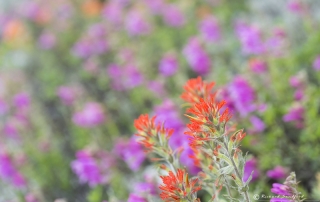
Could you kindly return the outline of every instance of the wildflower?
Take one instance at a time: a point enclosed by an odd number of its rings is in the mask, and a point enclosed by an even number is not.
[[[13,99],[14,99],[14,105],[18,108],[16,109],[22,110],[29,107],[30,103],[30,99],[29,94],[21,92],[23,93],[19,93],[15,95]]]
[[[261,119],[256,116],[251,116],[250,119],[251,124],[253,125],[253,129],[252,132],[255,133],[259,133],[263,132],[265,128],[265,124]]]
[[[123,18],[123,8],[122,4],[117,1],[109,1],[105,6],[102,11],[102,14],[105,19],[110,22],[114,24],[114,25],[118,25],[122,22]]]
[[[118,141],[115,146],[115,153],[119,155],[127,164],[130,169],[134,171],[138,171],[141,165],[144,161],[146,157],[145,153],[144,153],[143,149],[140,144],[138,144],[134,138],[131,138],[131,139],[127,141],[123,140]]]
[[[269,178],[276,179],[281,179],[286,177],[287,175],[287,169],[281,166],[276,166],[274,169],[267,171],[267,175]]]
[[[47,32],[49,33],[42,33],[39,38],[38,41],[39,47],[42,49],[47,50],[51,49],[55,46],[56,42],[56,38],[54,34]]]
[[[173,200],[174,201],[180,201],[181,199],[192,198],[194,201],[196,198],[196,194],[201,188],[201,186],[195,184],[199,183],[198,182],[198,179],[189,180],[188,175],[184,170],[180,169],[178,169],[176,174],[175,174],[171,171],[170,171],[168,176],[161,176],[164,185],[161,185],[159,188],[163,191],[160,195],[161,199],[162,199],[168,202]]]
[[[172,129],[166,129],[163,125],[157,124],[155,122],[156,116],[154,116],[150,119],[147,113],[144,115],[140,115],[140,117],[134,121],[134,125],[138,132],[136,135],[140,137],[139,143],[143,145],[147,151],[152,151],[153,148],[159,144],[161,145],[159,146],[167,145],[169,139],[172,134],[173,134],[174,130]],[[158,135],[159,133],[160,143],[158,140]]]
[[[60,86],[57,91],[57,93],[61,100],[65,105],[73,105],[71,104],[75,101],[76,97],[76,93],[77,93],[75,89],[71,87],[65,86]]]
[[[147,202],[147,199],[138,195],[131,193],[129,197],[127,202]]]
[[[188,80],[184,87],[184,91],[181,96],[182,99],[190,103],[196,103],[200,101],[200,99],[204,99],[204,100],[208,99],[211,94],[212,88],[214,87],[215,83],[213,82],[209,82],[209,83],[202,80],[202,79],[200,76],[195,79],[192,79]]]
[[[220,28],[217,19],[213,16],[208,16],[200,22],[199,28],[203,37],[204,37],[205,41],[215,42],[219,40],[221,37]]]
[[[228,103],[232,103],[231,109],[233,108],[239,113],[241,117],[245,117],[250,113],[256,109],[256,105],[254,104],[255,98],[255,92],[254,90],[245,79],[239,76],[235,77],[232,83],[228,85],[227,91],[228,95],[227,100],[228,98]]]
[[[73,122],[77,125],[82,127],[89,128],[97,126],[101,124],[105,121],[105,117],[102,106],[98,103],[92,102],[88,102],[84,107],[82,111],[76,112],[73,116]]]
[[[302,13],[303,11],[303,4],[298,0],[290,0],[287,5],[287,7],[291,12],[296,13]]]
[[[191,66],[192,70],[199,74],[205,74],[209,72],[211,65],[211,60],[208,54],[207,54],[202,46],[201,42],[197,38],[193,37],[194,38],[190,38],[186,46],[185,46],[183,50],[183,54],[185,57],[190,66]]]
[[[170,54],[166,55],[161,59],[159,66],[159,69],[160,73],[164,76],[171,76],[175,74],[177,72],[178,68],[178,62],[175,56],[173,55],[168,55]]]
[[[286,122],[296,122],[298,128],[303,126],[304,118],[304,111],[305,111],[303,107],[299,105],[296,105],[292,107],[287,114],[284,115],[282,119]]]
[[[1,155],[0,153],[0,177],[3,179],[8,181],[18,188],[24,187],[26,185],[26,181],[24,177],[18,171],[11,156],[6,153],[2,153]]]
[[[99,184],[104,184],[108,183],[111,177],[110,173],[110,169],[113,164],[113,158],[107,153],[103,151],[93,152],[91,152],[87,150],[79,150],[76,155],[77,159],[72,162],[71,165],[72,170],[77,174],[81,183],[88,183],[91,187],[95,186]]]
[[[168,4],[167,6],[166,4],[162,10],[162,15],[164,20],[166,24],[172,27],[180,27],[184,25],[185,23],[185,18],[183,14],[179,8],[174,4]]]
[[[252,54],[257,55],[261,54],[265,52],[265,49],[264,44],[262,40],[260,31],[257,27],[243,23],[242,24],[241,22],[236,24],[236,33],[241,43],[242,47],[242,52],[245,54]]]
[[[128,34],[132,36],[145,35],[149,34],[151,30],[151,26],[145,18],[140,12],[136,11],[132,11],[128,13],[125,20],[125,26],[128,33]]]
[[[246,182],[251,174],[253,170],[252,180],[250,181],[254,181],[258,179],[260,175],[260,173],[258,169],[257,159],[253,158],[249,160],[245,163],[244,172],[243,181]]]
[[[313,63],[313,69],[317,71],[320,71],[320,55],[318,55],[315,59]]]
[[[267,64],[262,60],[258,58],[254,58],[249,61],[249,66],[252,71],[257,74],[265,73],[267,69]]]

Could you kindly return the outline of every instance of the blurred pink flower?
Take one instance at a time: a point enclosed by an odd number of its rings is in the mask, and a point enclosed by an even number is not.
[[[242,52],[245,54],[254,54],[258,55],[264,53],[265,51],[264,43],[261,37],[261,35],[260,31],[257,27],[243,23],[240,22],[236,24],[236,33],[241,43],[242,47]]]
[[[208,16],[200,22],[199,28],[203,37],[204,37],[205,41],[216,42],[220,40],[221,36],[221,32],[220,27],[217,20],[214,16]]]
[[[194,38],[190,38],[186,46],[184,47],[183,52],[184,55],[187,61],[191,67],[196,73],[201,74],[205,74],[209,72],[211,65],[211,60],[208,54],[207,54],[202,46],[201,42],[197,38],[193,37]]]
[[[145,198],[135,194],[131,193],[129,196],[128,201],[126,202],[148,202],[146,198],[145,200]]]
[[[250,121],[253,126],[253,128],[251,132],[254,133],[259,133],[263,132],[265,128],[265,124],[261,119],[256,116],[251,116],[250,119]]]
[[[19,93],[14,96],[13,100],[14,104],[17,109],[22,110],[28,108],[30,104],[30,98],[28,94],[23,92],[21,93]]]
[[[101,124],[105,121],[105,117],[103,107],[98,103],[92,102],[90,102],[86,104],[82,110],[83,111],[76,112],[73,116],[73,122],[77,125],[82,127],[89,128],[97,126]]]
[[[159,65],[159,69],[160,73],[164,76],[171,76],[175,74],[177,72],[178,68],[179,65],[177,60],[175,56],[174,55],[166,54],[161,60]]]
[[[123,19],[123,6],[120,2],[116,1],[109,1],[105,6],[102,12],[103,17],[109,22],[113,23],[115,25],[120,25]]]
[[[135,36],[140,35],[145,35],[149,34],[151,30],[151,26],[147,20],[144,18],[147,18],[140,13],[141,12],[135,11],[133,10],[127,14],[125,21],[125,26],[127,31],[129,35]]]
[[[57,93],[61,100],[65,105],[72,105],[76,98],[76,94],[77,94],[76,90],[72,87],[66,86],[60,86],[57,91]]]
[[[313,63],[313,69],[317,71],[320,71],[320,55],[318,55],[315,59]]]
[[[100,184],[104,184],[108,183],[111,177],[111,173],[110,169],[113,164],[113,159],[111,155],[103,151],[101,151],[94,153],[85,150],[81,150],[77,152],[76,156],[76,160],[72,161],[71,166],[72,170],[77,174],[81,183],[87,183],[92,187],[93,187]]]
[[[129,140],[125,140],[121,139],[117,142],[114,148],[114,152],[122,158],[122,160],[124,160],[128,166],[132,171],[138,171],[141,165],[144,161],[146,159],[146,155],[143,149],[139,143],[138,143],[134,137]]]
[[[177,5],[173,4],[166,4],[162,10],[162,14],[164,21],[168,26],[175,27],[180,27],[184,25],[186,20],[185,19],[184,15]]]
[[[288,170],[285,168],[281,166],[276,166],[274,169],[267,171],[267,176],[272,179],[281,179],[285,178],[288,174]]]
[[[256,159],[254,158],[253,158],[249,160],[245,163],[244,170],[243,182],[246,182],[249,178],[249,177],[253,171],[252,178],[251,182],[256,180],[258,179],[260,175],[260,171],[258,169],[258,164]]]
[[[5,153],[1,153],[3,154],[0,154],[0,176],[1,178],[10,182],[16,187],[19,188],[23,187],[26,185],[26,181],[24,177],[18,172],[13,163],[11,156]]]
[[[303,9],[303,4],[298,0],[290,0],[287,5],[287,7],[291,12],[296,13],[302,13]]]
[[[263,61],[263,60],[256,58],[254,58],[249,61],[249,66],[252,71],[257,74],[261,74],[266,72],[268,67],[267,66],[266,62]]]
[[[283,116],[283,121],[286,122],[294,122],[296,123],[296,127],[299,128],[303,127],[304,119],[304,114],[305,110],[304,110],[303,106],[299,105],[296,105],[291,108],[288,113]]]
[[[41,48],[47,50],[51,49],[55,46],[56,42],[56,38],[54,34],[49,32],[45,32],[41,34],[39,38],[38,43],[40,47]]]

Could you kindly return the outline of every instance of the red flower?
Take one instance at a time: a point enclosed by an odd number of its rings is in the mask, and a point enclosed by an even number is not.
[[[190,119],[190,124],[186,124],[189,130],[189,132],[184,133],[192,137],[190,145],[193,147],[201,146],[203,142],[209,140],[213,138],[212,134],[214,134],[216,130],[220,130],[220,127],[224,127],[231,117],[228,108],[221,112],[223,107],[226,103],[224,100],[220,102],[215,102],[215,96],[211,96],[206,100],[202,99],[186,111],[194,116],[185,115]]]
[[[140,115],[140,117],[134,121],[134,125],[138,132],[136,135],[140,137],[139,143],[143,145],[147,151],[151,151],[155,146],[157,146],[161,147],[168,142],[168,140],[173,133],[175,131],[172,129],[168,129],[163,126],[163,124],[155,124],[155,122],[156,116],[154,116],[150,119],[147,113],[143,115]],[[161,138],[160,142],[159,138]]]
[[[182,199],[190,198],[194,199],[196,198],[196,194],[195,193],[201,189],[201,186],[196,186],[198,179],[194,179],[190,181],[189,180],[188,175],[189,174],[184,171],[186,170],[178,169],[176,176],[173,172],[170,171],[168,176],[160,176],[164,184],[159,187],[159,188],[164,192],[160,193],[161,200],[162,199],[167,202],[175,201],[178,202]]]
[[[200,101],[200,99],[206,99],[211,95],[212,95],[211,91],[215,84],[214,82],[207,83],[207,82],[202,81],[202,79],[200,76],[195,79],[192,79],[188,80],[184,87],[185,92],[181,95],[181,98],[190,103],[196,103]]]

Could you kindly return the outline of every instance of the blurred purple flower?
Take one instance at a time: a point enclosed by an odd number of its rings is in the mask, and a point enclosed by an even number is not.
[[[252,71],[257,74],[261,74],[266,72],[268,67],[267,66],[266,62],[263,61],[263,60],[256,58],[254,58],[249,61],[249,66]]]
[[[144,0],[146,4],[152,12],[156,14],[160,14],[164,8],[165,5],[164,0]]]
[[[261,36],[260,30],[254,26],[239,22],[239,23],[236,24],[236,33],[240,41],[242,46],[242,50],[244,54],[254,54],[258,55],[264,53],[265,51],[264,43],[263,42]]]
[[[207,17],[200,22],[199,28],[200,30],[202,35],[206,41],[215,42],[220,40],[221,36],[220,29],[217,19],[213,16],[208,16],[210,17]]]
[[[76,112],[73,116],[73,122],[77,125],[81,127],[89,128],[97,126],[101,124],[105,121],[105,117],[103,107],[98,103],[92,102],[90,102],[86,104],[82,110],[83,111]]]
[[[141,165],[144,161],[146,157],[146,155],[143,149],[139,143],[137,142],[135,138],[131,138],[131,139],[127,141],[125,140],[119,140],[116,144],[114,149],[115,153],[121,157],[126,163],[131,170],[136,172],[137,171],[138,171]]]
[[[251,123],[253,126],[253,131],[251,132],[255,133],[259,133],[263,132],[265,128],[265,124],[264,123],[261,119],[256,116],[251,116],[250,119]]]
[[[294,94],[294,99],[297,101],[301,101],[303,99],[304,95],[304,90],[300,88],[296,90]]]
[[[304,119],[304,108],[301,106],[295,106],[290,109],[290,110],[287,114],[283,116],[283,121],[287,122],[296,121],[303,121]]]
[[[318,55],[315,59],[313,63],[313,69],[317,71],[320,71],[320,55]]]
[[[158,81],[149,81],[147,86],[149,90],[155,94],[157,96],[163,98],[163,95],[164,97],[166,93],[164,88],[163,84]]]
[[[175,106],[173,102],[169,100],[165,100],[161,105],[156,107],[153,113],[157,115],[156,122],[159,123],[164,122],[164,127],[174,129],[174,132],[170,139],[169,143],[172,148],[174,149],[178,149],[183,148],[183,150],[180,157],[182,164],[186,166],[192,174],[196,174],[200,170],[194,164],[192,159],[189,156],[193,154],[193,152],[191,149],[190,150],[188,136],[184,135],[185,127],[184,123],[181,118],[176,106]]]
[[[211,65],[211,60],[209,56],[205,51],[200,42],[197,38],[194,37],[190,39],[189,40],[186,46],[184,47],[183,52],[184,55],[187,61],[191,67],[196,73],[201,74],[205,74],[209,72]]]
[[[298,88],[303,87],[303,79],[300,77],[302,76],[297,75],[290,77],[290,78],[289,82],[292,87],[294,88]]]
[[[17,109],[22,110],[28,108],[30,104],[30,98],[28,94],[23,92],[21,93],[19,93],[15,95],[13,99],[14,99],[14,104]]]
[[[91,153],[85,150],[81,150],[77,152],[76,156],[76,160],[72,161],[71,166],[72,170],[77,174],[81,183],[88,183],[91,187],[95,186],[99,184],[105,184],[109,182],[111,176],[110,171],[110,169],[113,164],[113,158],[108,153],[104,152],[99,152],[95,154]]]
[[[76,98],[76,92],[74,88],[67,86],[60,86],[57,91],[57,93],[61,100],[65,105],[72,105]]]
[[[118,25],[122,22],[123,14],[123,8],[122,4],[117,1],[109,1],[104,8],[102,12],[103,17],[108,21],[114,24],[114,25]]]
[[[129,197],[127,202],[147,202],[147,198],[146,200],[145,198],[135,194],[131,193],[129,196]]]
[[[260,170],[259,172],[258,167],[257,160],[254,158],[253,158],[249,160],[245,163],[244,171],[243,182],[246,182],[249,178],[250,174],[251,176],[252,171],[254,171],[252,175],[252,179],[251,182],[256,180],[258,179],[260,175]]]
[[[32,193],[29,193],[25,195],[25,201],[28,202],[39,202],[39,201],[36,195]]]
[[[278,183],[273,183],[271,191],[272,193],[285,196],[290,196],[292,195],[290,191],[292,189],[286,185]]]
[[[184,15],[177,5],[173,4],[167,4],[169,5],[165,5],[165,6],[162,10],[162,14],[164,21],[168,26],[175,27],[180,27],[184,25],[185,23],[185,19]]]
[[[177,71],[178,69],[178,65],[179,65],[177,60],[175,56],[174,55],[166,54],[161,60],[159,65],[159,69],[160,73],[164,76],[170,76],[174,75]]]
[[[287,7],[291,12],[296,13],[302,13],[303,9],[303,4],[298,0],[290,0],[287,5]]]
[[[230,103],[232,105],[230,108],[235,110],[239,113],[241,117],[245,117],[250,113],[256,110],[256,106],[254,102],[255,100],[255,92],[254,90],[245,79],[240,76],[236,76],[233,80],[229,85],[227,91],[228,95],[227,99]]]
[[[8,110],[8,107],[4,100],[3,101],[0,97],[0,116],[5,114]]]
[[[115,64],[111,64],[108,68],[107,71],[108,75],[111,80],[113,89],[120,91],[131,89],[136,87],[142,84],[143,80],[143,76],[137,68],[133,65],[128,65],[121,67]]]
[[[275,28],[273,35],[265,41],[265,46],[268,51],[270,55],[271,53],[272,55],[278,57],[283,55],[287,49],[286,46],[286,34],[284,30],[279,28],[277,28],[276,30]]]
[[[15,187],[20,188],[25,186],[26,184],[25,178],[17,171],[13,163],[11,158],[8,154],[4,153],[3,153],[1,154],[0,155],[0,177],[5,180],[10,181]]]
[[[54,34],[47,32],[46,33],[42,33],[39,38],[38,43],[40,47],[41,48],[47,50],[51,49],[55,46],[56,42],[56,38]]]
[[[272,179],[281,179],[286,177],[288,173],[288,170],[285,168],[281,166],[276,166],[274,169],[267,171],[267,176]]]
[[[148,193],[146,194],[156,195],[157,193],[157,188],[155,184],[150,182],[142,182],[140,183],[136,183],[134,187],[134,193],[141,195],[145,194]]]
[[[11,121],[8,121],[3,127],[3,132],[7,137],[16,138],[18,137],[18,130],[15,123]]]
[[[141,35],[145,35],[149,34],[151,30],[151,26],[150,25],[143,15],[140,12],[136,11],[132,11],[128,13],[125,20],[125,26],[128,33],[133,36]]]

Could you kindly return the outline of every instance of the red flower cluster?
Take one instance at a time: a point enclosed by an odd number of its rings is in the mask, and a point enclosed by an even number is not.
[[[171,135],[172,135],[174,131],[175,130],[171,129],[164,128],[164,126],[160,124],[155,124],[155,122],[156,116],[154,116],[150,119],[147,113],[143,115],[140,115],[140,117],[134,121],[134,125],[138,132],[136,135],[140,137],[139,143],[143,145],[147,151],[152,151],[152,149],[156,146],[165,146],[161,144],[166,144]],[[160,137],[160,142],[159,140]]]
[[[214,82],[206,83],[208,82],[202,81],[202,79],[200,76],[195,79],[192,79],[188,80],[184,87],[185,92],[181,95],[181,98],[190,103],[196,103],[200,101],[202,99],[206,99],[212,95],[211,91],[215,84]]]
[[[161,199],[165,200],[166,202],[170,202],[174,201],[178,202],[182,199],[194,199],[195,195],[194,194],[200,190],[201,186],[196,185],[198,181],[198,179],[194,179],[190,181],[189,180],[188,175],[189,174],[184,171],[186,170],[179,169],[178,168],[176,176],[173,172],[170,171],[168,176],[161,176],[162,181],[165,184],[159,187],[163,192],[160,195]]]

